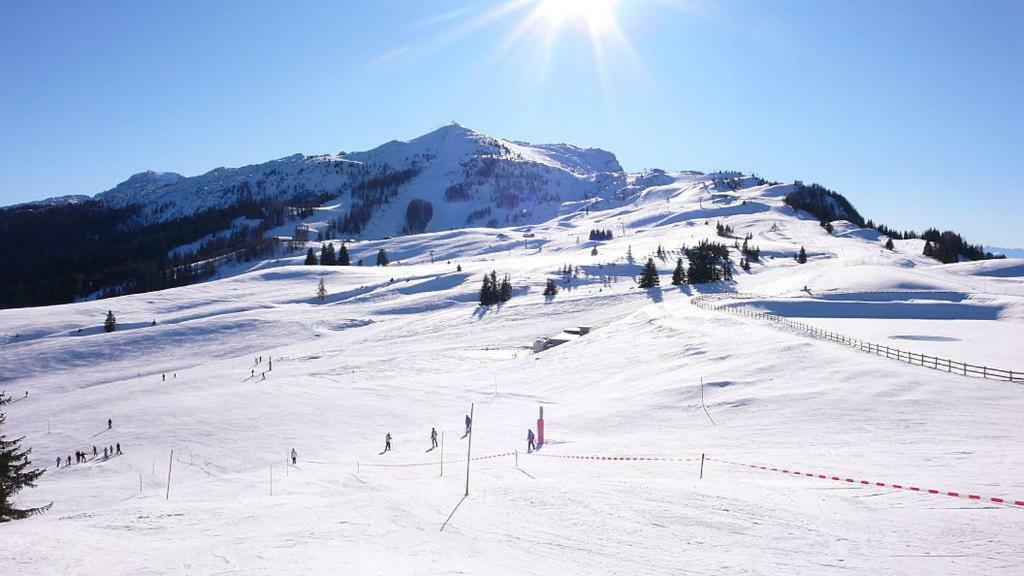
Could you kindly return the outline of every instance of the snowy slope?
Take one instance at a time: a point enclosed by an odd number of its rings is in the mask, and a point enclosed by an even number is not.
[[[942,344],[949,355],[1024,371],[1024,262],[1016,261],[938,265],[910,243],[883,250],[884,239],[841,222],[830,236],[814,220],[782,204],[786,185],[719,190],[712,175],[657,173],[628,176],[629,200],[609,200],[588,212],[558,210],[529,228],[447,230],[350,244],[354,259],[369,258],[384,246],[398,263],[386,268],[301,266],[301,256],[260,263],[251,270],[199,285],[96,302],[0,311],[0,386],[23,398],[9,406],[7,434],[22,435],[41,466],[76,449],[121,442],[126,455],[47,472],[37,489],[22,494],[25,504],[55,502],[50,513],[0,527],[0,565],[14,574],[509,574],[1017,574],[1024,557],[1024,490],[1024,388],[1019,384],[964,378],[874,356],[745,318],[693,306],[695,293],[743,292],[749,305],[820,322],[861,322],[871,338],[909,346]],[[667,284],[676,255],[657,260],[663,287],[636,289],[634,278],[647,256],[714,238],[716,221],[732,226],[739,241],[750,232],[763,257],[733,283],[676,288]],[[441,135],[416,143],[392,143],[365,154],[397,163],[414,149],[445,158],[479,158],[478,147],[497,151],[500,143]],[[518,153],[533,167],[553,164],[566,185],[597,186],[603,155],[570,150],[583,166],[561,159],[563,147],[534,147]],[[481,276],[492,270],[511,275],[516,294],[508,304],[486,310],[475,305]],[[473,455],[521,453],[472,462],[470,495],[439,531],[466,488],[462,418],[474,403]],[[534,339],[580,326],[592,326],[592,333],[537,355],[528,350]],[[544,405],[548,442],[538,455],[525,455],[525,435]],[[850,483],[747,468],[726,461],[872,481]],[[555,458],[574,455],[671,457],[674,461],[599,461]],[[927,493],[927,489],[1008,498],[1011,505]],[[445,435],[443,478],[437,451],[427,452],[432,425]],[[460,160],[425,168],[418,178],[441,179]],[[110,308],[122,326],[110,335],[98,328]],[[547,278],[558,278],[561,292],[549,300],[540,295]],[[565,283],[557,273],[566,264],[580,267],[579,277]],[[612,229],[613,241],[587,241],[591,229]],[[169,500],[165,500],[170,450],[175,454]],[[300,463],[285,469],[285,453],[294,446]],[[322,304],[314,294],[321,277],[330,294]],[[379,455],[387,432],[394,436],[394,451]],[[792,258],[802,245],[810,260],[802,266]],[[431,463],[411,468],[379,464]],[[925,490],[893,489],[892,482]]]

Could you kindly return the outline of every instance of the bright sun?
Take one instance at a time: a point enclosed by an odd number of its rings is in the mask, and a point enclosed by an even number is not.
[[[593,34],[603,33],[615,26],[615,8],[616,0],[542,0],[538,8],[538,14],[551,25],[558,26],[569,23],[585,24]]]

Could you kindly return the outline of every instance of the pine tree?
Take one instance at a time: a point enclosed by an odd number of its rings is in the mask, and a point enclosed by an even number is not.
[[[677,286],[684,284],[686,282],[685,271],[683,265],[683,261],[682,257],[677,259],[677,264],[673,272],[671,283],[672,285]]]
[[[499,287],[496,278],[496,273],[492,271],[490,274],[485,274],[479,297],[480,303],[483,306],[488,306],[495,304],[499,301]]]
[[[335,265],[336,261],[335,252],[333,247],[333,243],[327,243],[322,245],[320,259],[320,265]]]
[[[306,258],[304,264],[307,265],[315,265],[318,263],[317,258],[314,252],[313,248],[309,248],[307,252]]]
[[[807,257],[806,252],[803,246],[802,245],[796,259],[798,263],[803,264],[807,262]]]
[[[338,250],[337,265],[344,266],[350,266],[351,262],[347,248],[343,243]]]
[[[109,333],[115,331],[117,326],[116,318],[112,312],[109,310],[104,322],[104,330]]]
[[[885,244],[885,248],[889,250],[894,250],[894,243],[892,239],[893,238],[888,238]]]
[[[459,264],[458,263],[456,272],[461,272],[462,270],[461,264]]]
[[[317,290],[317,295],[320,299],[322,303],[327,295],[325,284],[323,278],[320,278]]]
[[[557,285],[553,279],[548,279],[543,293],[544,296],[549,297],[555,296],[558,292]]]
[[[509,276],[506,274],[501,283],[499,288],[498,295],[498,299],[502,302],[506,302],[510,300],[512,296],[512,288]]]
[[[652,288],[658,286],[660,282],[657,270],[652,258],[649,258],[643,269],[639,283],[639,288]]]
[[[376,265],[379,266],[385,266],[385,267],[389,264],[389,260],[387,252],[384,248],[380,248],[377,255]]]
[[[19,446],[23,438],[8,440],[4,435],[0,434],[0,523],[12,520],[21,519],[44,511],[50,508],[52,503],[44,507],[23,509],[16,508],[13,501],[14,496],[22,489],[35,486],[35,482],[44,471],[39,469],[27,470],[31,463],[29,457],[31,449],[22,451]],[[0,409],[10,402],[10,398],[0,391]],[[5,422],[5,414],[0,410],[0,426]]]

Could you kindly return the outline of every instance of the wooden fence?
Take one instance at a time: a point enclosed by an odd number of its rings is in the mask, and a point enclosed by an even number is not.
[[[718,295],[700,295],[693,298],[693,303],[699,307],[709,310],[725,311],[738,315],[763,320],[807,333],[813,336],[846,345],[859,350],[914,365],[970,377],[976,377],[1013,382],[1024,382],[1024,371],[1016,371],[971,364],[899,349],[854,338],[828,330],[768,313],[758,312],[740,307],[717,304],[721,299],[737,299],[745,297],[740,294],[722,294]],[[755,298],[765,298],[765,296],[748,296]]]

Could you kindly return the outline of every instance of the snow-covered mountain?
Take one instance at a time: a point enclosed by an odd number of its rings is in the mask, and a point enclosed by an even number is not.
[[[407,142],[393,141],[364,152],[310,156],[299,154],[273,161],[236,168],[218,168],[192,178],[169,172],[142,172],[94,198],[113,207],[140,205],[142,221],[153,222],[185,217],[205,209],[226,207],[244,199],[278,198],[285,201],[304,198],[329,199],[339,206],[340,215],[349,214],[353,206],[368,208],[369,218],[345,232],[352,236],[376,236],[402,233],[406,226],[406,210],[412,200],[429,201],[433,212],[425,227],[414,231],[436,231],[472,225],[498,225],[541,222],[556,214],[563,202],[576,202],[615,192],[624,185],[627,179],[613,153],[565,144],[535,145],[490,137],[454,123]]]

